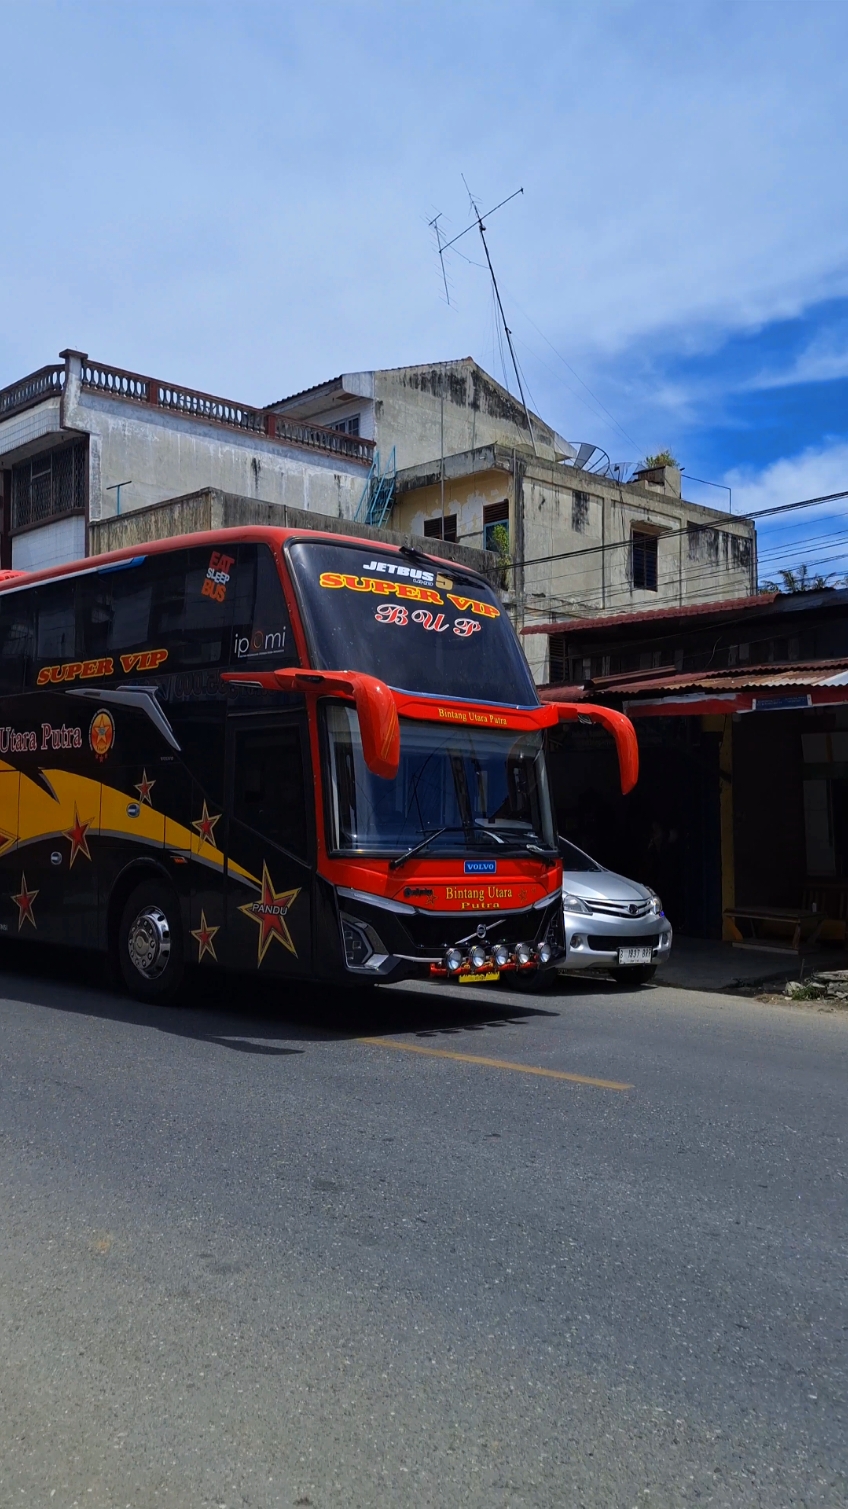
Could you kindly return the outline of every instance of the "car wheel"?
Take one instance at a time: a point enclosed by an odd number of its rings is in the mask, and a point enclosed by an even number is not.
[[[118,929],[118,959],[123,981],[130,994],[142,1001],[165,1006],[174,1000],[183,979],[184,968],[181,913],[178,898],[165,879],[146,881],[134,890],[125,904]]]
[[[612,970],[613,977],[618,985],[625,986],[640,986],[649,982],[656,975],[656,966],[651,965],[626,968]]]

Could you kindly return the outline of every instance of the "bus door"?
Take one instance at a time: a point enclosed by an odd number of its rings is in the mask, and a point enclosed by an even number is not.
[[[312,968],[311,923],[314,840],[313,804],[306,719],[300,715],[236,714],[228,720],[227,744],[228,806],[226,897],[227,938],[226,961],[232,968],[295,976],[309,973]]]

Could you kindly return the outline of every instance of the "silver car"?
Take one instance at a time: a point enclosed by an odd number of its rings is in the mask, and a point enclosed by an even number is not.
[[[563,865],[563,903],[566,955],[558,964],[559,971],[600,970],[612,974],[620,983],[639,984],[651,979],[659,966],[669,958],[672,942],[672,927],[663,912],[661,899],[651,888],[606,869],[570,842],[561,838],[559,844]]]

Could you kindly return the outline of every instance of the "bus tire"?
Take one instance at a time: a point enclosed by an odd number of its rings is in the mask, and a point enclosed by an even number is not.
[[[153,878],[143,882],[132,891],[124,906],[118,927],[117,948],[119,966],[125,986],[132,996],[148,1003],[166,1005],[173,1002],[182,982],[184,971],[184,959],[180,905],[176,894],[166,880]]]

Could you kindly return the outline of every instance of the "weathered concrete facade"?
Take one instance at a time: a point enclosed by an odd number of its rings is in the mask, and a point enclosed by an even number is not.
[[[353,534],[374,540],[421,549],[432,544],[407,533],[357,524],[354,530],[348,521],[327,516],[317,517],[313,512],[285,505],[267,504],[253,498],[234,495],[212,487],[117,517],[100,520],[89,527],[90,554],[101,554],[131,546],[202,531],[257,525],[297,529],[312,529],[341,534]],[[440,541],[433,553],[479,572],[496,584],[499,577],[497,560],[482,550]]]
[[[121,483],[120,512],[128,512],[180,494],[211,486],[272,504],[338,518],[351,518],[357,508],[373,450],[369,442],[311,425],[290,424],[259,410],[90,362],[83,353],[67,351],[63,367],[46,368],[0,393],[0,473],[4,510],[4,563],[25,569],[85,555],[87,527],[117,512],[116,486]],[[84,448],[84,478],[72,497],[50,498],[49,455],[66,456],[69,448]],[[29,509],[17,519],[14,506],[15,487],[28,465]],[[35,474],[43,464],[47,481]]]
[[[536,449],[540,457],[552,460],[573,457],[575,449],[537,416],[530,414],[531,435],[523,405],[470,358],[452,361],[346,374],[269,406],[273,412],[327,426],[356,423],[360,435],[376,442],[384,460],[394,446],[399,469],[491,444]]]
[[[670,467],[625,484],[566,465],[536,459],[523,450],[490,445],[444,459],[444,484],[439,460],[400,472],[392,524],[419,535],[442,519],[455,520],[456,540],[479,547],[484,544],[487,511],[508,513],[502,577],[518,628],[529,623],[746,596],[756,585],[756,547],[753,523],[688,502],[679,495],[679,471]],[[537,683],[548,681],[546,636],[533,636],[523,640]]]

